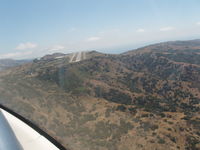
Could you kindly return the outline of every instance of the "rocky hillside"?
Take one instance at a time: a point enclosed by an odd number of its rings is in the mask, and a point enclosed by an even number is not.
[[[153,150],[157,149],[162,150],[173,150],[177,149],[186,150],[196,150],[200,149],[200,65],[200,40],[195,40],[191,41],[181,41],[161,43],[148,46],[118,55],[101,54],[96,52],[92,52],[84,60],[69,64],[70,58],[64,57],[57,59],[42,59],[17,67],[4,71],[0,73],[0,103],[3,104],[29,119],[55,138],[69,150]]]

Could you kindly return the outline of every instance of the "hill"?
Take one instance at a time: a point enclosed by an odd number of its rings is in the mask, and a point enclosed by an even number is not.
[[[45,57],[42,59],[10,69],[4,71],[0,73],[0,103],[3,104],[29,119],[55,138],[68,149],[73,150],[139,150],[137,149],[152,150],[156,149],[163,150],[169,149],[172,150],[177,149],[196,150],[200,149],[200,61],[200,40],[194,40],[192,41],[178,41],[155,44],[117,55],[102,54],[94,51],[86,53],[86,58],[79,61],[70,62],[70,57],[59,57],[62,54]],[[68,56],[63,53],[62,56]]]

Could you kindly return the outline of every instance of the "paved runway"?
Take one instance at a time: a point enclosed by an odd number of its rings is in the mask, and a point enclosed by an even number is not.
[[[81,61],[82,60],[86,59],[86,52],[75,52],[77,53],[72,53],[70,60],[70,63],[77,62]]]

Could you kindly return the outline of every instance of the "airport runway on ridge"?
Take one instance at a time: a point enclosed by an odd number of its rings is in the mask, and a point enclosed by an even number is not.
[[[70,63],[77,62],[81,61],[82,60],[86,59],[86,52],[74,52],[76,53],[72,53],[70,60]]]

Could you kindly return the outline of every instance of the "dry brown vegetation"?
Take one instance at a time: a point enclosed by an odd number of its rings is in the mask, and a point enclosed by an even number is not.
[[[32,63],[1,72],[0,75],[0,102],[20,114],[29,119],[45,131],[55,138],[69,150],[167,150],[196,150],[200,149],[200,62],[200,41],[189,41],[187,42],[178,42],[164,43],[143,48],[119,55],[105,55],[94,52],[88,53],[88,59],[83,61],[71,64],[67,58],[57,59],[38,60]]]

